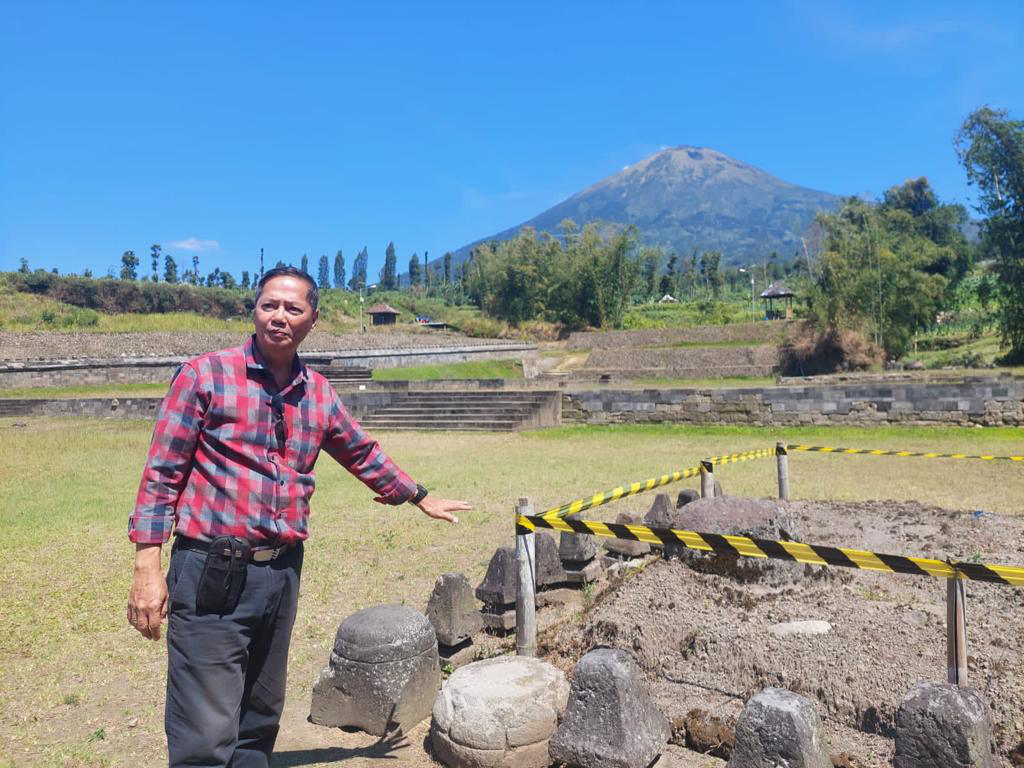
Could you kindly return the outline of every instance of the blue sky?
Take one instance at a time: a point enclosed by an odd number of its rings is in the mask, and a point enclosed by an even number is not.
[[[365,244],[374,276],[389,240],[395,241],[401,269],[414,251],[432,257],[523,221],[579,190],[668,145],[710,146],[797,184],[842,194],[876,195],[907,178],[928,175],[942,199],[970,204],[971,194],[952,147],[953,134],[969,111],[986,103],[1024,119],[1024,2],[877,2],[677,3],[469,3],[55,2],[22,0],[0,4],[0,270],[16,268],[22,256],[34,267],[103,274],[133,248],[148,270],[148,245],[159,242],[183,264],[197,252],[202,269],[254,270],[262,246],[269,264],[343,250],[348,264]]]

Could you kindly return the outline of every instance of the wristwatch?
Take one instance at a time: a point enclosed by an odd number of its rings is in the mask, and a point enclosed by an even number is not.
[[[423,485],[417,484],[416,486],[417,490],[414,496],[409,500],[411,504],[417,505],[421,503],[424,498],[428,495],[428,491]]]

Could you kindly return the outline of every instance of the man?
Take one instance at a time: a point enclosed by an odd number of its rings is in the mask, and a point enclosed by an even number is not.
[[[377,493],[376,501],[394,505],[412,502],[431,518],[457,523],[454,512],[470,509],[465,502],[436,499],[411,480],[351,418],[327,380],[304,367],[296,351],[318,320],[318,287],[307,273],[288,267],[268,271],[259,284],[253,316],[255,333],[244,346],[198,357],[180,368],[160,409],[128,534],[136,546],[134,574],[128,605],[128,621],[146,638],[159,640],[162,620],[168,616],[168,677],[165,717],[170,766],[268,766],[284,701],[287,652],[296,606],[310,498],[314,490],[313,468],[321,448]],[[161,545],[176,533],[167,578],[161,572]]]

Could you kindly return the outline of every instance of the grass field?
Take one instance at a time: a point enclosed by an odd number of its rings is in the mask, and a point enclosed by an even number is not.
[[[376,369],[372,372],[374,380],[385,381],[403,380],[410,381],[474,379],[523,379],[522,364],[516,360],[487,360],[382,369]]]
[[[166,659],[163,643],[145,643],[123,620],[133,555],[125,531],[152,425],[141,421],[80,421],[32,420],[22,428],[10,419],[0,421],[0,621],[0,766],[158,766],[162,758],[162,691]],[[516,434],[390,433],[379,437],[402,466],[436,493],[469,500],[475,506],[455,528],[428,521],[411,508],[386,508],[372,503],[369,491],[325,458],[320,464],[304,573],[302,602],[293,638],[282,748],[303,749],[311,737],[329,744],[334,734],[305,724],[313,675],[326,662],[338,622],[357,609],[379,602],[406,603],[422,610],[437,575],[461,570],[477,585],[495,546],[512,543],[512,505],[517,496],[530,496],[538,510],[628,482],[689,466],[703,456],[772,445],[776,439],[845,446],[1024,454],[1021,430],[940,428],[826,429],[697,428],[655,427],[570,427]],[[1024,493],[1024,468],[1021,464],[794,454],[790,460],[793,498],[917,499],[951,508],[1020,514]],[[771,495],[775,487],[774,460],[723,466],[717,472],[728,494]],[[651,494],[604,507],[596,513],[608,520],[624,507],[647,508]],[[942,555],[910,551],[893,541],[894,552]],[[327,764],[327,757],[302,764]]]

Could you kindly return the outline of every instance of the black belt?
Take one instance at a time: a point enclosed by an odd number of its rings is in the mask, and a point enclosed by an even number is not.
[[[252,547],[248,561],[255,563],[266,563],[276,559],[291,549],[294,544],[283,544],[275,546],[261,545]],[[205,552],[209,552],[211,543],[179,535],[175,539],[174,546],[181,549]]]

